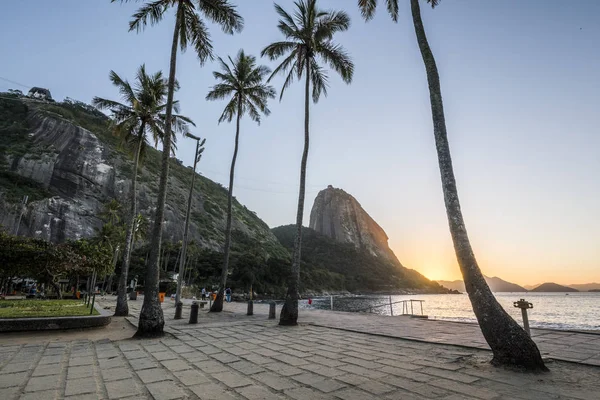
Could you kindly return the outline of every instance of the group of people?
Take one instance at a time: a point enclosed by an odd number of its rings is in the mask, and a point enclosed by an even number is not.
[[[205,288],[202,288],[201,292],[201,296],[202,300],[210,299],[215,302],[217,296],[217,292],[213,292],[211,291],[207,292]],[[225,291],[225,298],[226,302],[231,302],[231,296],[232,292],[230,288],[226,288]]]

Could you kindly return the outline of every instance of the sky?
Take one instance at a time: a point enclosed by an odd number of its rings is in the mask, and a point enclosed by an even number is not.
[[[566,284],[600,281],[600,133],[597,125],[600,114],[600,2],[593,0],[499,1],[445,0],[434,10],[422,5],[423,22],[439,68],[450,145],[464,218],[477,259],[484,274],[526,285],[552,281]],[[382,5],[373,22],[364,23],[353,0],[319,0],[323,9],[344,9],[352,18],[351,30],[336,35],[335,41],[343,45],[355,61],[353,84],[347,85],[331,71],[329,95],[311,107],[311,144],[308,164],[305,225],[316,194],[330,184],[351,193],[388,234],[390,246],[403,264],[433,279],[460,279],[446,217],[434,143],[426,77],[412,25],[409,1],[401,1],[399,22],[393,24]],[[118,99],[118,93],[107,78],[111,69],[132,81],[137,68],[144,62],[148,71],[168,70],[174,16],[172,11],[163,22],[140,33],[128,32],[128,20],[141,3],[112,4],[107,0],[24,0],[3,2],[0,17],[0,90],[38,86],[50,89],[55,100],[69,97],[89,103],[94,96]],[[247,118],[243,119],[234,195],[272,227],[295,222],[298,193],[299,171],[303,142],[303,86],[297,83],[285,92],[284,100],[270,102],[271,115],[258,125]],[[210,62],[201,67],[192,49],[178,55],[177,77],[182,87],[176,95],[184,113],[198,124],[192,133],[207,138],[206,150],[198,169],[202,174],[227,186],[236,126],[217,122],[225,103],[204,101],[218,64]],[[233,57],[240,48],[257,56],[267,44],[282,39],[271,0],[232,0],[246,21],[243,33],[228,37],[217,26],[209,25],[216,55]],[[189,165],[193,162],[194,143],[180,138],[177,157]],[[292,0],[278,1],[287,10],[292,10]],[[274,69],[276,64],[260,57],[258,61]],[[284,78],[276,77],[272,84],[279,90]]]

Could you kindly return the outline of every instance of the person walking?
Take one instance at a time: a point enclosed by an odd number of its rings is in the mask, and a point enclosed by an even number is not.
[[[206,289],[204,288],[202,288],[201,293],[201,299],[204,300],[206,299]]]
[[[226,300],[227,302],[231,302],[231,289],[229,288],[228,287],[225,291],[226,296]]]

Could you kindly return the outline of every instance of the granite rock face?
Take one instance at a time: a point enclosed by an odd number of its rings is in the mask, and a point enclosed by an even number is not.
[[[319,192],[314,202],[310,216],[310,228],[341,243],[352,243],[358,249],[366,250],[374,256],[384,258],[396,264],[401,265],[397,258],[388,245],[388,237],[384,230],[376,223],[353,196],[341,189],[330,186]]]
[[[20,99],[27,108],[26,117],[21,122],[29,132],[18,137],[18,143],[9,146],[26,148],[25,152],[0,154],[0,170],[39,184],[48,193],[41,199],[39,195],[23,207],[14,199],[9,199],[6,188],[0,187],[0,225],[12,233],[18,228],[19,235],[43,238],[55,242],[93,236],[102,224],[99,214],[106,203],[115,198],[125,207],[128,203],[132,165],[131,158],[118,145],[107,126],[108,119],[101,120],[103,128],[92,132],[50,110],[60,111],[68,115],[61,104],[46,105],[31,100]],[[223,186],[197,174],[190,223],[190,239],[206,248],[221,251],[223,245],[227,191]],[[182,239],[186,207],[192,173],[191,168],[183,166],[172,158],[164,226],[163,241],[178,241]],[[138,180],[138,211],[152,222],[159,182],[160,155],[155,149],[148,149],[145,163],[140,170]],[[258,246],[285,252],[267,225],[250,210],[234,200],[234,229]],[[17,222],[23,210],[21,224]],[[87,114],[79,114],[82,119]]]

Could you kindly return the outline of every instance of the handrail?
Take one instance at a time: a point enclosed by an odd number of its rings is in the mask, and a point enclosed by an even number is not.
[[[393,310],[392,305],[396,304],[403,303],[402,315],[411,315],[415,315],[413,311],[412,302],[419,302],[421,307],[421,315],[423,315],[423,303],[425,300],[410,299],[397,301],[392,303],[390,297],[390,302],[384,304],[380,304],[357,310],[353,310],[356,312],[364,312],[368,310],[371,314],[372,309],[380,307],[389,306],[392,317],[393,315]],[[410,314],[408,312],[408,301],[411,305],[411,310]]]

